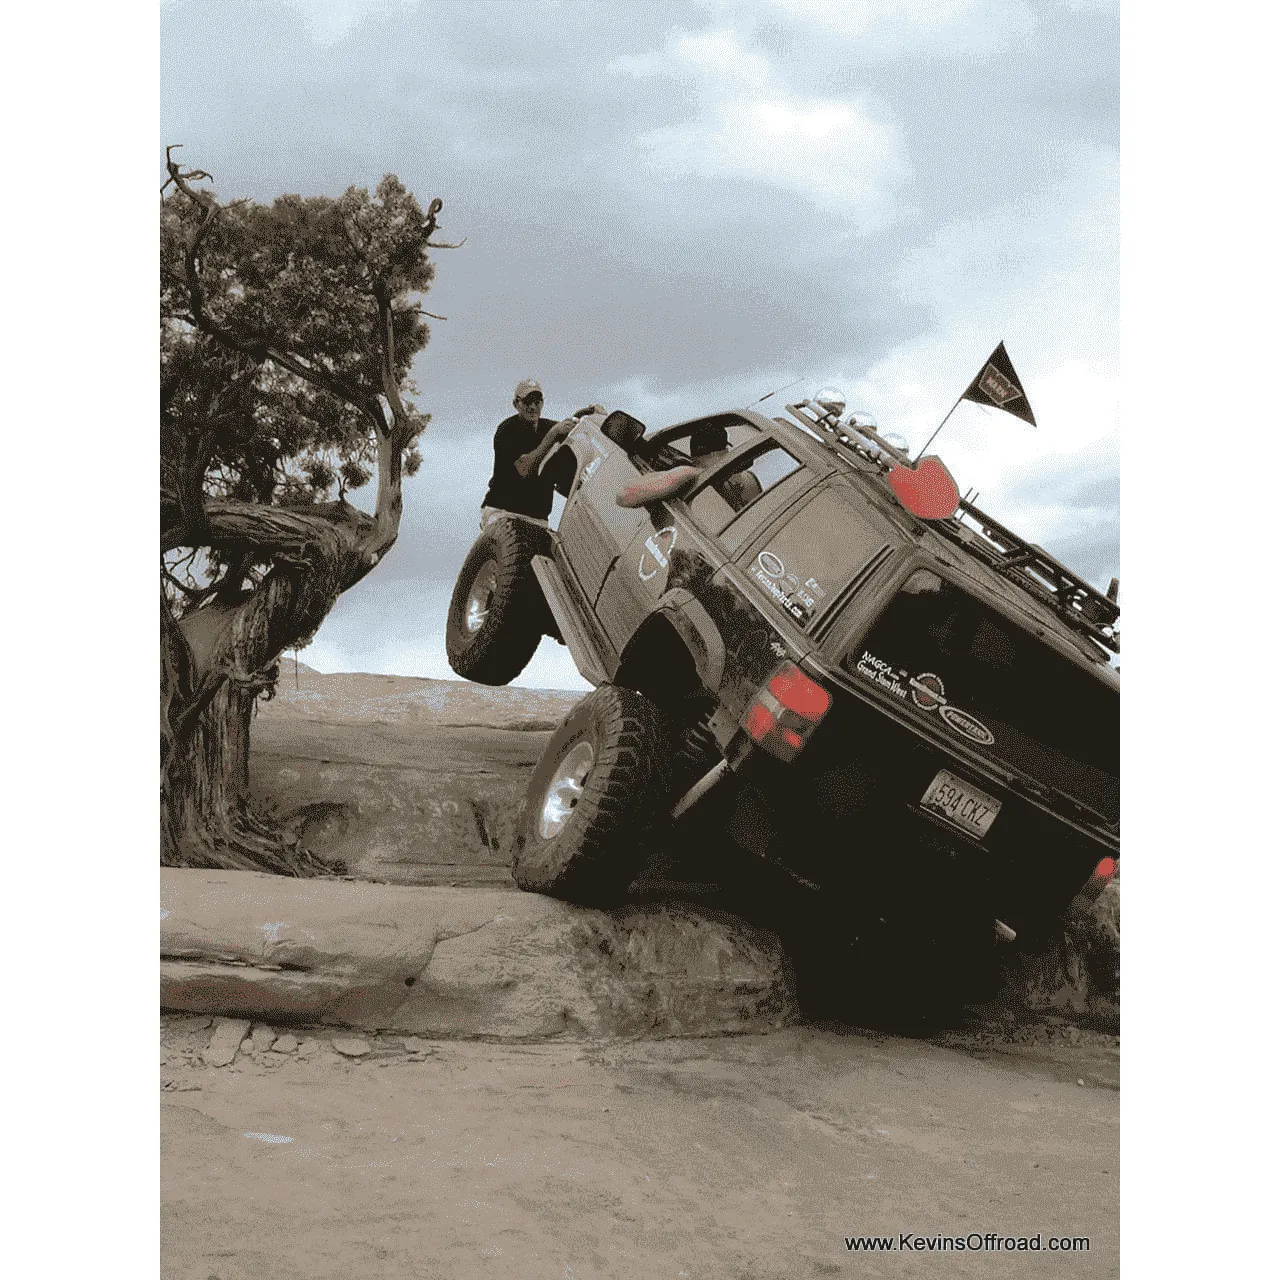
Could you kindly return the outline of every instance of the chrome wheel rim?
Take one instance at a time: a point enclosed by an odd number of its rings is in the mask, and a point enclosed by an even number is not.
[[[577,744],[559,763],[545,794],[539,821],[539,830],[543,839],[552,839],[562,831],[569,820],[583,793],[586,779],[594,762],[594,748],[588,740]]]
[[[474,635],[482,628],[487,618],[496,589],[496,567],[493,562],[487,562],[482,568],[474,581],[468,596],[465,609],[465,626],[468,633]]]

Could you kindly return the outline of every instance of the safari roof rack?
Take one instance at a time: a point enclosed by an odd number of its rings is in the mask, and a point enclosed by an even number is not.
[[[1102,594],[1039,546],[1027,542],[963,497],[955,515],[948,519],[928,521],[930,527],[997,572],[1056,613],[1069,626],[1113,654],[1120,651],[1118,628],[1119,604],[1109,595]],[[856,414],[843,423],[836,413],[810,400],[785,406],[788,414],[809,434],[866,470],[884,478],[895,465],[912,466],[909,455],[882,437],[871,425],[857,423]],[[781,425],[792,426],[785,418],[776,418]]]

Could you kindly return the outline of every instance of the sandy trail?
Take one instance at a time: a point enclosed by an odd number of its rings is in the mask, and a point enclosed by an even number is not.
[[[222,1070],[199,1066],[191,1024],[171,1021],[165,1033],[162,1242],[165,1280],[249,1280],[514,1277],[727,1277],[743,1280],[821,1276],[1118,1275],[1118,1050],[1109,1036],[1038,1047],[956,1040],[951,1045],[796,1027],[767,1037],[600,1044],[433,1042],[409,1059],[398,1037],[366,1037],[372,1053],[354,1062],[333,1051],[326,1031],[309,1061],[265,1053]],[[850,1254],[845,1235],[905,1233],[1088,1235],[1088,1254]]]

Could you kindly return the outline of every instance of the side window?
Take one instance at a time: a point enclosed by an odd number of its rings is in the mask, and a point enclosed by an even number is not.
[[[668,465],[687,465],[691,463],[703,466],[712,465],[720,455],[760,437],[761,433],[754,425],[745,422],[726,425],[711,421],[664,442],[663,452],[670,451]]]
[[[697,522],[712,533],[719,534],[742,512],[801,467],[800,462],[780,446],[775,445],[740,462],[717,476],[713,483],[700,490],[689,502],[690,511]]]

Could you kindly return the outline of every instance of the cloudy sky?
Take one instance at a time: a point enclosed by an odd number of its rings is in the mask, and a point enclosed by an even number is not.
[[[579,0],[296,0],[170,0],[162,6],[162,142],[183,142],[185,160],[211,171],[221,197],[337,193],[395,171],[424,202],[443,197],[443,238],[467,240],[463,249],[441,254],[428,308],[443,315],[415,369],[420,407],[432,413],[422,472],[408,483],[400,541],[379,570],[343,597],[303,659],[321,669],[449,676],[441,634],[452,580],[472,540],[491,461],[491,436],[520,377],[540,378],[554,416],[595,400],[626,409],[653,426],[744,404],[799,378],[788,398],[830,383],[917,448],[1002,338],[1026,386],[1040,426],[964,403],[934,447],[984,507],[1100,584],[1119,572],[1118,375],[1118,3],[1114,0],[727,0],[594,4]],[[562,648],[547,640],[519,684],[585,688]]]

